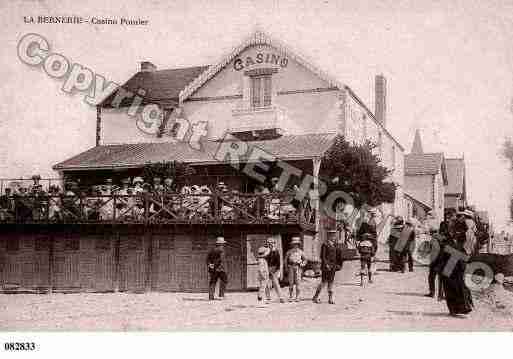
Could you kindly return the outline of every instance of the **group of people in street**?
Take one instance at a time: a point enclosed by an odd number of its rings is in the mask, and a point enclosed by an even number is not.
[[[432,255],[429,268],[428,281],[429,292],[426,296],[435,297],[435,292],[437,277],[439,278],[439,299],[445,298],[450,314],[454,316],[462,315],[470,313],[474,306],[471,293],[465,282],[465,278],[466,260],[459,257],[455,264],[451,262],[451,257],[453,252],[458,252],[465,255],[467,259],[478,252],[477,231],[474,213],[468,209],[448,214],[438,229],[431,229],[432,243],[432,247],[437,249],[432,251]],[[452,270],[448,269],[452,266]]]
[[[282,263],[282,255],[276,247],[276,240],[270,236],[266,241],[264,246],[259,247],[257,251],[258,270],[257,274],[258,284],[257,301],[271,301],[271,293],[273,288],[280,303],[286,303],[282,293],[280,282]],[[342,269],[343,261],[342,249],[338,239],[340,233],[335,230],[328,230],[325,242],[321,245],[320,254],[320,261],[321,279],[315,291],[312,301],[317,304],[321,303],[320,297],[323,289],[327,288],[328,304],[335,304],[333,288],[336,273]],[[283,270],[287,278],[289,290],[289,302],[297,302],[301,300],[301,282],[303,270],[307,263],[307,259],[301,247],[301,237],[292,237],[290,244],[291,248],[283,255]],[[223,299],[227,282],[225,250],[224,246],[226,242],[223,237],[217,237],[216,246],[207,254],[207,266],[209,274],[209,300],[215,300],[215,288],[219,281],[219,299]],[[369,281],[372,282],[371,271],[371,263],[377,249],[376,230],[373,226],[367,224],[363,226],[358,234],[358,242],[370,242],[369,251],[362,253],[360,257],[362,273],[369,277]]]

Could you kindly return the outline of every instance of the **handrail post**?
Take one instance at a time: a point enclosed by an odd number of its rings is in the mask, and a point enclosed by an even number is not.
[[[116,203],[117,195],[115,194],[111,194],[113,202],[112,204],[113,206],[112,217],[112,221],[115,222],[116,220],[116,214],[117,208]]]
[[[146,191],[143,195],[144,201],[144,220],[146,224],[149,222],[149,195]]]

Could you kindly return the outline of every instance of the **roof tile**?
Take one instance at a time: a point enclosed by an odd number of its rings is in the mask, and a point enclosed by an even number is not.
[[[405,155],[405,175],[416,175],[435,174],[439,172],[442,164],[443,158],[443,153],[425,153],[421,154],[409,154]]]
[[[139,89],[143,89],[146,93],[143,97],[143,104],[152,103],[163,105],[169,105],[178,102],[179,93],[191,82],[210,66],[198,66],[175,69],[169,69],[153,71],[141,71],[132,76],[121,88],[136,94]],[[111,108],[111,104],[116,95],[117,91],[115,91],[100,103],[100,107]],[[120,107],[130,106],[132,102],[132,98],[126,98],[121,102]]]

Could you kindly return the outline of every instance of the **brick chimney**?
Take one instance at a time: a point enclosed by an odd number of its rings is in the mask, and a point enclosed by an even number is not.
[[[376,75],[375,80],[375,116],[378,122],[380,122],[386,128],[386,79],[383,74],[379,74],[381,75]]]
[[[144,61],[140,63],[142,64],[141,65],[140,70],[142,72],[152,72],[157,70],[157,67],[152,63],[148,61]]]

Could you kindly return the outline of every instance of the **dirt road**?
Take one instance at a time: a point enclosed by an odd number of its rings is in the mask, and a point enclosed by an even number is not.
[[[513,327],[512,314],[498,311],[482,300],[475,298],[476,310],[466,319],[448,317],[445,303],[423,296],[426,292],[426,267],[416,267],[413,273],[391,273],[386,271],[387,264],[379,263],[375,283],[365,288],[358,287],[357,262],[348,262],[337,276],[335,293],[336,305],[327,304],[326,292],[322,296],[323,304],[314,304],[310,301],[317,280],[307,280],[303,282],[303,300],[298,303],[284,303],[258,304],[255,292],[231,293],[225,301],[207,302],[205,294],[165,293],[127,294],[123,293],[105,294],[67,294],[33,295],[29,294],[11,295],[0,294],[0,330],[111,330],[115,331],[138,330],[303,330],[336,330],[435,331],[511,331]]]

